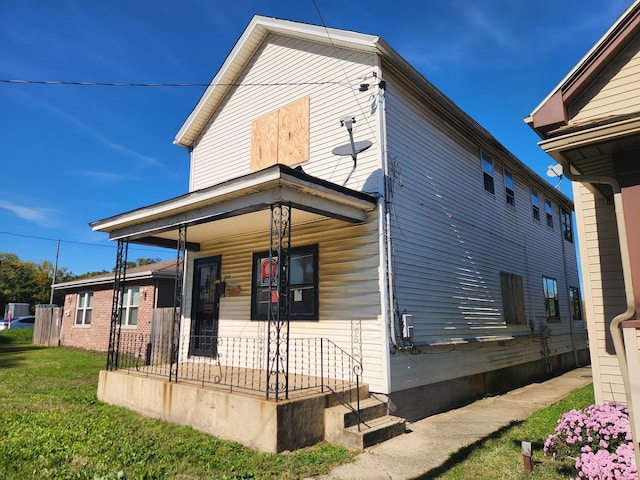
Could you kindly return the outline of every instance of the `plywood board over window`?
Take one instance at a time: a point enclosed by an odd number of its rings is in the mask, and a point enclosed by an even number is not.
[[[301,163],[309,159],[309,134],[310,112],[310,97],[305,97],[295,102],[254,120],[252,126],[251,173],[278,163],[291,166]]]

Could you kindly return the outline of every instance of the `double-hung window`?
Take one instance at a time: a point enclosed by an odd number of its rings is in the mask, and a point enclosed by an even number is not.
[[[545,199],[545,203],[546,221],[548,226],[552,228],[553,228],[554,224],[553,219],[553,210],[551,201],[549,199]]]
[[[483,177],[484,189],[493,195],[495,193],[494,184],[494,170],[493,159],[488,155],[484,152],[481,152],[482,167],[483,173]]]
[[[540,212],[538,194],[535,189],[531,189],[531,197],[532,209],[533,219],[539,221],[540,221]]]
[[[557,282],[555,279],[547,277],[543,277],[543,286],[545,306],[545,312],[547,321],[560,321],[559,304]]]
[[[92,308],[93,300],[93,292],[79,292],[78,295],[78,300],[77,304],[75,324],[78,325],[90,325],[91,321]]]
[[[561,218],[562,228],[564,239],[572,243],[573,243],[572,217],[571,213],[561,209]]]
[[[505,168],[504,171],[504,176],[505,196],[507,204],[512,205],[510,206],[515,206],[515,193],[514,180],[513,175],[511,171]]]
[[[289,320],[318,320],[318,244],[308,246],[293,248],[289,250],[289,297],[288,306]],[[255,320],[262,320],[267,319],[269,305],[271,300],[272,307],[278,301],[277,292],[277,274],[279,270],[278,259],[273,257],[270,262],[268,251],[253,254],[253,271],[251,307],[251,318]]]
[[[139,297],[139,286],[131,286],[125,288],[123,297],[121,315],[121,325],[128,326],[133,326],[137,325]]]

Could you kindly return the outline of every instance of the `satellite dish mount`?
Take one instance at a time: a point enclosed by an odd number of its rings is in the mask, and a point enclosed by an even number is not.
[[[351,156],[354,162],[352,170],[343,184],[346,184],[356,167],[357,163],[357,154],[372,147],[372,142],[368,140],[354,142],[353,131],[353,124],[356,123],[355,116],[349,115],[340,119],[340,125],[346,127],[349,135],[349,142],[350,143],[336,147],[332,150],[333,155],[346,156]]]

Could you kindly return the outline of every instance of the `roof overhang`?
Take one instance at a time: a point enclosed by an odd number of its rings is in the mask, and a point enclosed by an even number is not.
[[[309,175],[301,171],[278,164],[257,172],[197,191],[91,223],[92,230],[109,233],[110,240],[125,240],[131,242],[170,247],[175,247],[178,229],[182,226],[189,228],[187,249],[199,250],[201,242],[210,237],[211,232],[203,227],[217,221],[216,230],[230,233],[249,230],[259,224],[268,228],[269,223],[264,223],[271,205],[284,202],[300,212],[298,221],[310,221],[320,217],[337,219],[356,224],[366,222],[367,212],[374,210],[378,200],[369,194],[349,189]]]
[[[567,106],[580,96],[596,77],[602,73],[616,56],[625,48],[634,36],[640,32],[640,0],[635,0],[599,40],[547,96],[542,101],[525,120],[542,138],[546,138],[549,131],[566,124],[570,120],[567,116]]]

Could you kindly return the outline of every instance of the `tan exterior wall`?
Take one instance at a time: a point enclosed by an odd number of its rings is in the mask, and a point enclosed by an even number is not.
[[[637,86],[640,82],[640,36],[636,36],[624,50],[613,62],[604,73],[599,76],[579,99],[568,107],[568,115],[571,122],[583,121],[601,118],[611,115],[618,115],[640,111],[640,99]]]
[[[629,248],[631,273],[636,309],[636,313],[640,307],[640,219],[639,215],[640,209],[640,185],[635,186],[622,189],[622,196],[627,237]]]
[[[614,207],[601,196],[596,194],[580,183],[573,183],[576,211],[584,288],[585,313],[589,332],[589,343],[594,379],[595,398],[597,403],[612,401],[626,402],[623,383],[618,362],[609,331],[611,320],[618,314],[626,310],[623,279]]]

